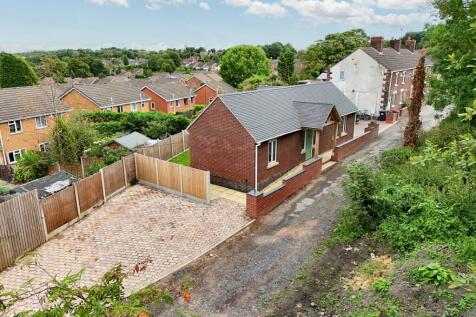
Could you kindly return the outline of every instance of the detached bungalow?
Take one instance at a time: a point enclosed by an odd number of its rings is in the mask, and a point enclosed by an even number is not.
[[[162,84],[154,83],[148,83],[140,89],[143,93],[151,98],[151,111],[159,111],[167,113],[174,113],[192,109],[195,105],[195,95],[191,89],[183,86],[177,82],[171,82]]]
[[[188,128],[190,139],[191,167],[210,171],[213,183],[243,191],[255,190],[259,191],[284,174],[304,162],[310,162],[319,158],[325,161],[331,159],[335,146],[353,138],[355,115],[357,108],[331,81],[312,84],[273,88],[237,93],[219,95]]]
[[[77,111],[82,110],[90,111],[101,110],[106,110],[118,112],[149,112],[151,109],[149,103],[151,98],[145,94],[139,89],[127,83],[108,83],[110,84],[87,85],[76,85],[67,90],[58,98],[66,105]]]
[[[28,87],[5,88],[0,90],[0,165],[10,165],[15,164],[24,151],[28,150],[41,151],[46,151],[49,145],[49,138],[51,130],[55,123],[56,116],[63,114],[70,111],[56,98],[54,98],[50,86],[26,86]]]
[[[196,98],[196,104],[204,104],[206,105],[213,101],[213,100],[217,95],[227,93],[231,93],[237,91],[232,86],[223,81],[211,81],[204,84],[195,90]]]

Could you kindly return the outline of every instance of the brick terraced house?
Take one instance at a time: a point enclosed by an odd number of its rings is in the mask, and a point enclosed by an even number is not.
[[[25,150],[45,151],[48,148],[51,129],[54,125],[56,117],[70,111],[57,98],[53,98],[53,93],[50,86],[29,86],[25,87],[6,88],[0,89],[0,165],[14,165]]]
[[[331,81],[357,106],[359,110],[373,116],[378,116],[381,110],[399,109],[412,95],[412,81],[415,70],[422,52],[415,50],[416,41],[409,38],[405,43],[406,48],[401,48],[401,40],[390,40],[390,48],[384,48],[384,37],[371,37],[370,47],[363,47],[358,49],[331,68]],[[433,63],[431,59],[426,57],[426,70],[430,71]]]
[[[178,82],[170,82],[162,84],[152,83],[148,83],[140,89],[143,93],[151,98],[151,111],[158,111],[168,113],[172,113],[181,112],[192,109],[195,105],[196,101],[195,95],[192,89],[182,85]]]
[[[63,93],[59,98],[64,104],[76,111],[84,110],[89,111],[105,110],[119,112],[147,112],[151,111],[150,102],[151,98],[141,91],[140,89],[129,83],[107,83],[109,84],[87,85],[74,85]]]
[[[212,183],[242,191],[259,191],[297,166],[316,160],[330,160],[336,145],[353,139],[355,116],[358,109],[332,82],[321,82],[311,84],[264,89],[219,95],[188,128],[190,139],[191,167],[210,171]]]
[[[187,84],[190,88],[195,89],[199,88],[201,86],[206,83],[213,82],[222,82],[223,80],[221,76],[218,73],[214,72],[197,72],[193,74],[191,78],[187,80]]]
[[[208,105],[217,95],[227,93],[231,93],[236,91],[235,88],[223,81],[212,81],[203,84],[195,90],[196,98],[196,103],[201,104]]]

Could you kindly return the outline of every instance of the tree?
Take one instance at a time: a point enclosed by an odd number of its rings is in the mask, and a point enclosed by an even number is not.
[[[32,85],[37,84],[38,80],[38,76],[33,69],[22,57],[16,56],[12,54],[4,53],[0,52],[0,88],[16,87],[23,86],[28,86]]]
[[[124,55],[122,59],[123,63],[124,66],[128,66],[129,64],[129,60],[127,55]]]
[[[295,65],[296,53],[292,50],[288,48],[285,48],[279,57],[277,67],[278,73],[281,79],[288,84],[297,84],[297,78],[295,72]]]
[[[95,76],[104,77],[108,75],[109,73],[109,71],[100,58],[91,58],[87,63],[90,69],[90,72]]]
[[[286,85],[286,83],[282,81],[275,75],[266,76],[260,75],[255,75],[245,80],[239,85],[239,89],[243,91],[255,90],[259,88],[261,86],[282,86]]]
[[[427,54],[431,56],[434,63],[432,68],[432,72],[438,75],[430,75],[429,81],[431,88],[428,99],[433,106],[440,109],[450,104],[454,104],[457,108],[457,112],[461,112],[472,103],[476,96],[476,66],[476,24],[474,20],[476,13],[476,2],[459,0],[449,1],[438,0],[433,2],[434,6],[439,10],[440,19],[444,22],[431,26],[427,27],[427,42],[428,50]]]
[[[25,151],[19,159],[14,170],[13,178],[17,182],[24,183],[47,175],[48,169],[51,163],[46,157],[39,153],[34,151]]]
[[[81,59],[79,58],[70,58],[67,63],[68,65],[68,72],[70,77],[75,78],[79,77],[80,78],[86,78],[92,76],[89,65]]]
[[[152,54],[149,56],[148,63],[148,68],[152,70],[153,71],[159,71],[160,67],[159,64],[159,58],[160,58],[159,54]]]
[[[254,75],[259,75],[268,76],[271,72],[271,63],[262,49],[256,46],[244,45],[239,45],[227,50],[222,59],[220,67],[220,73],[224,80],[232,86],[237,87],[246,79],[251,77]]]
[[[360,47],[368,46],[368,38],[364,30],[360,29],[354,29],[340,33],[327,34],[324,40],[320,40],[308,47],[307,51],[302,56],[304,67],[302,76],[310,79],[318,77],[323,71],[328,69]]]
[[[404,145],[413,147],[416,146],[417,142],[418,133],[421,127],[420,113],[423,102],[424,97],[425,77],[425,56],[421,56],[418,63],[412,83],[413,89],[410,105],[408,108],[409,113],[409,117],[404,133]]]
[[[174,72],[176,68],[174,63],[172,59],[168,58],[161,58],[159,61],[160,70],[164,72],[172,73]]]
[[[425,47],[427,34],[426,30],[422,30],[424,31],[412,32],[406,32],[405,35],[400,38],[401,42],[402,40],[402,45],[405,46],[405,42],[409,37],[414,40],[416,41],[416,49],[420,49],[424,47]]]
[[[64,79],[68,72],[68,67],[66,63],[62,61],[55,57],[45,57],[41,59],[41,63],[37,66],[37,70],[41,78],[45,78],[48,77],[53,78],[55,82],[59,83],[63,83]]]

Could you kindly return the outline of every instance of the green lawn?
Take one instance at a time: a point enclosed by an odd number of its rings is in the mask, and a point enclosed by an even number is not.
[[[171,159],[170,158],[170,162],[171,162],[187,166],[190,166],[190,152],[191,151],[187,150],[185,151]]]

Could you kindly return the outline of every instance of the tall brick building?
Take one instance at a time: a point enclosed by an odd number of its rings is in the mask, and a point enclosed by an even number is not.
[[[323,82],[313,84],[271,88],[245,92],[219,95],[188,128],[190,136],[191,166],[197,168],[210,171],[212,182],[242,191],[260,190],[299,164],[333,152],[335,145],[353,138],[355,114],[358,108],[330,82]]]

